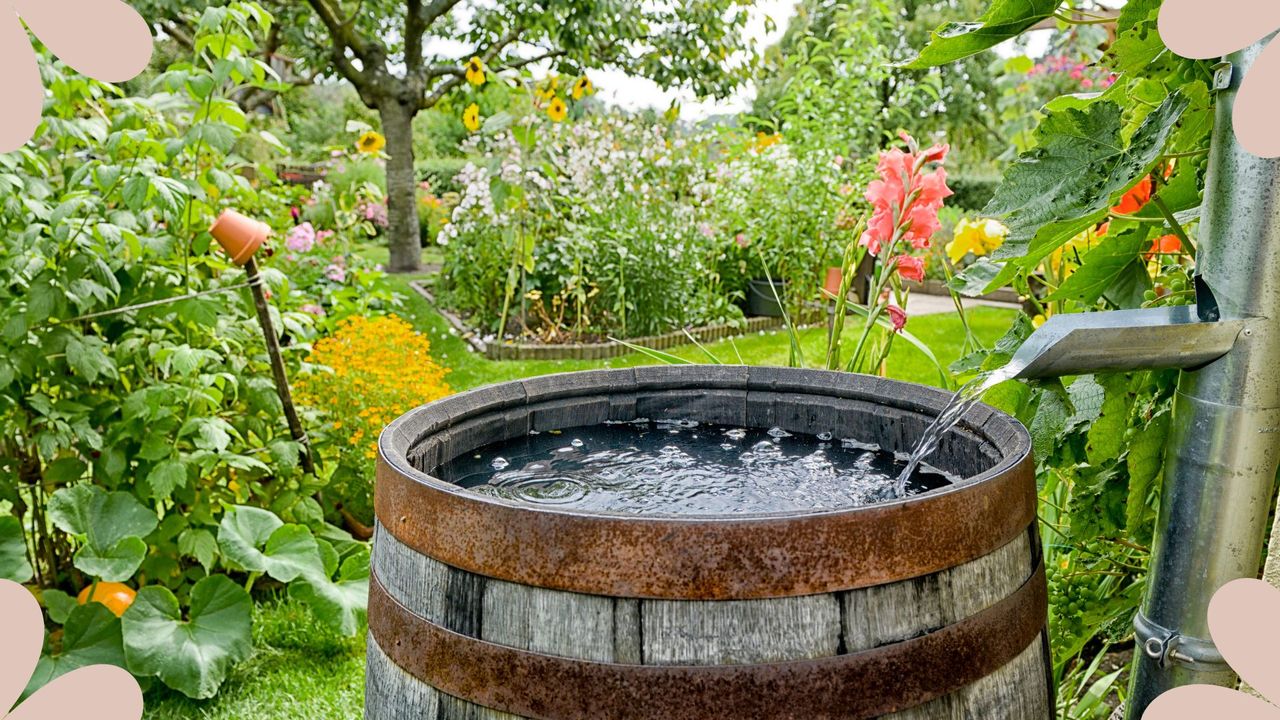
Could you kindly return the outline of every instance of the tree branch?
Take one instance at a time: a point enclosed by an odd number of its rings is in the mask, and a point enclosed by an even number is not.
[[[423,99],[420,105],[421,109],[430,109],[465,80],[465,69],[460,63],[455,65],[432,65],[427,68],[426,75],[428,79],[436,77],[448,77],[444,81],[438,84]],[[511,44],[518,40],[525,28],[516,28],[494,43],[480,58],[487,65]],[[545,60],[565,55],[564,50],[553,50],[531,57],[509,62],[495,68],[497,70],[518,69]]]
[[[338,70],[358,89],[363,89],[372,84],[377,59],[374,50],[366,40],[353,31],[352,23],[356,17],[343,18],[335,0],[307,0],[308,4],[313,8],[328,31],[333,41],[331,57]],[[348,48],[362,63],[364,69],[357,69],[346,55]]]

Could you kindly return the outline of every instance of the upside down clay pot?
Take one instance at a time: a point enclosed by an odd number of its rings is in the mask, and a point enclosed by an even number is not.
[[[270,227],[265,223],[258,221],[232,210],[225,210],[209,230],[235,264],[244,265],[267,239],[271,233]]]

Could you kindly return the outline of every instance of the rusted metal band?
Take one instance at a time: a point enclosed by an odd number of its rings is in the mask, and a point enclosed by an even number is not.
[[[1047,595],[1043,563],[1020,589],[993,606],[966,619],[917,638],[853,654],[773,664],[702,666],[646,666],[594,662],[539,654],[487,642],[449,631],[414,614],[391,597],[375,576],[370,583],[369,618],[371,633],[384,653],[403,670],[440,691],[478,705],[536,720],[594,720],[625,717],[631,720],[786,718],[810,720],[871,718],[917,706],[953,692],[997,671],[1037,641],[1047,619]]]
[[[385,528],[405,545],[436,560],[473,573],[535,587],[618,597],[697,600],[757,599],[809,595],[869,587],[929,575],[983,557],[1012,541],[1035,521],[1035,478],[1030,453],[996,476],[898,502],[841,511],[798,515],[733,518],[657,518],[579,513],[504,503],[397,468],[383,455],[377,468],[376,513]]]

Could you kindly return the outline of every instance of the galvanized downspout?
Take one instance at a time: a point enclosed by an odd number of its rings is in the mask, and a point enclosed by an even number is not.
[[[1202,368],[1182,373],[1174,406],[1174,428],[1166,452],[1164,488],[1144,606],[1134,622],[1139,639],[1127,718],[1138,720],[1156,696],[1176,686],[1195,683],[1233,686],[1237,680],[1209,640],[1207,609],[1215,591],[1235,579],[1257,577],[1280,457],[1280,326],[1275,319],[1280,313],[1280,160],[1263,160],[1245,151],[1234,138],[1232,112],[1240,81],[1266,46],[1265,41],[1229,57],[1219,97],[1206,186],[1197,279],[1202,319],[1244,320],[1244,329],[1230,353]]]

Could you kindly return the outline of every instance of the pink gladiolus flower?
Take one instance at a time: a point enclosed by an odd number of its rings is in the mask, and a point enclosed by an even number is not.
[[[286,239],[285,244],[287,248],[295,252],[305,253],[309,251],[314,247],[317,237],[314,228],[310,222],[306,222],[291,229]]]
[[[882,153],[877,169],[880,178],[869,183],[865,197],[874,209],[866,231],[859,242],[874,254],[878,254],[886,243],[905,238],[915,249],[928,248],[932,236],[941,228],[938,213],[947,198],[953,194],[947,186],[945,169],[940,167],[932,172],[926,172],[925,167],[933,163],[943,163],[949,151],[949,145],[940,144],[923,151],[918,150],[914,140],[905,133],[901,134],[912,152],[907,152],[894,148]]]
[[[908,317],[905,311],[895,305],[890,304],[886,309],[890,317],[895,332],[900,332],[907,326]]]
[[[907,255],[902,255],[894,258],[898,273],[903,279],[916,282],[923,282],[925,278],[925,264],[923,258]]]

